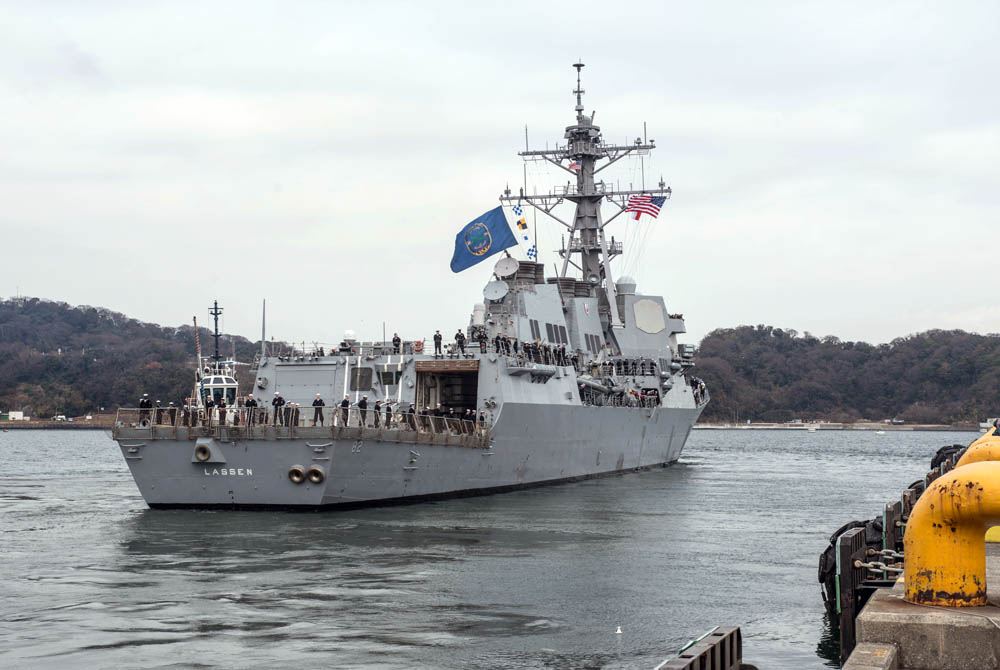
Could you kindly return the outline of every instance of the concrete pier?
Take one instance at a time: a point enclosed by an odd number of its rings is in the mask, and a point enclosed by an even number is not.
[[[856,621],[857,646],[842,670],[949,670],[1000,669],[1000,544],[986,544],[987,560],[987,582],[989,605],[985,607],[943,608],[918,605],[905,601],[902,579],[891,589],[883,589],[873,594]]]

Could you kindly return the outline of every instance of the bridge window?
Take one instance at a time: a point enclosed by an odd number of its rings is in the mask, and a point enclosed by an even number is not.
[[[381,383],[385,386],[390,386],[398,384],[402,376],[402,371],[391,370],[389,371],[381,371],[379,372]]]
[[[554,343],[556,338],[555,337],[553,324],[547,323],[546,324],[547,343]]]
[[[366,367],[358,367],[351,370],[350,385],[350,390],[355,391],[370,391],[372,386],[373,372],[372,368]]]

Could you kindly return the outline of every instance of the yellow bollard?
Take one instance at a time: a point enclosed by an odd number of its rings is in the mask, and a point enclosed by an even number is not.
[[[971,444],[956,464],[956,468],[964,466],[972,463],[986,461],[1000,461],[1000,437],[988,437],[984,436]]]
[[[987,604],[985,536],[988,527],[1000,524],[1000,462],[978,462],[957,468],[936,479],[917,501],[909,517],[904,538],[905,573],[905,599],[910,602],[955,607],[982,606]]]
[[[980,436],[975,440],[970,443],[969,447],[970,447],[984,441],[995,438],[1000,437],[994,434],[994,430],[992,427]]]

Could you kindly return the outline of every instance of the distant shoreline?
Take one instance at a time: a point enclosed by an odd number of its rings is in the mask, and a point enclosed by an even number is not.
[[[44,429],[67,430],[108,430],[113,427],[114,417],[110,415],[104,416],[100,415],[92,420],[59,421],[51,420],[33,420],[23,421],[17,420],[0,422],[0,431],[13,430],[40,430]]]
[[[837,430],[866,431],[870,432],[877,431],[911,432],[920,431],[955,432],[974,432],[981,433],[985,431],[974,424],[921,424],[899,425],[864,423],[851,423],[819,422],[815,423],[757,423],[745,424],[723,423],[698,423],[693,426],[693,430],[795,430],[804,432]]]

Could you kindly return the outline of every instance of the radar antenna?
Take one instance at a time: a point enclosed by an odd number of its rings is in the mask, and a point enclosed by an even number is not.
[[[502,203],[518,203],[525,202],[563,226],[569,231],[569,236],[559,253],[563,260],[560,277],[567,277],[571,264],[598,293],[602,313],[607,315],[612,328],[624,327],[618,310],[610,262],[623,251],[621,242],[609,242],[605,237],[604,228],[625,211],[632,195],[646,195],[667,200],[673,191],[661,180],[656,189],[622,190],[615,189],[603,181],[595,181],[595,175],[628,155],[645,156],[655,147],[655,140],[636,139],[633,143],[622,145],[604,143],[600,127],[593,124],[594,112],[588,117],[583,113],[581,72],[585,64],[579,61],[573,65],[577,72],[576,99],[576,124],[566,127],[564,137],[567,143],[542,150],[525,149],[517,154],[527,161],[546,161],[568,172],[576,180],[553,188],[548,194],[528,194],[523,186],[516,195],[507,187],[500,197]],[[575,212],[571,224],[553,213],[554,208],[568,201],[575,204]],[[601,205],[606,200],[618,209],[607,221],[602,218]]]

